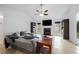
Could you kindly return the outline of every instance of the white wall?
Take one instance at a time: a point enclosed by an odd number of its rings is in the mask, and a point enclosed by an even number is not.
[[[3,43],[3,35],[4,37],[3,32],[3,15],[0,11],[0,43]]]
[[[72,7],[69,12],[68,17],[70,19],[69,22],[70,22],[69,26],[70,24],[69,28],[70,34],[69,32],[70,36],[70,41],[71,41],[76,44],[77,44],[77,21],[76,23],[77,19],[77,14],[79,11],[79,5],[72,5]]]
[[[40,30],[41,28],[40,33],[38,31],[38,27],[35,29],[37,30],[36,33],[41,34],[44,34],[43,30],[45,29],[43,28],[51,28],[51,35],[54,35],[54,32],[55,28],[54,30],[55,26],[55,19],[49,18],[43,18],[39,20],[38,23],[41,23],[40,28]],[[42,23],[43,20],[47,20],[50,19],[52,20],[52,26],[43,26]]]
[[[6,34],[19,31],[24,31],[22,30],[29,32],[30,32],[30,19],[31,21],[30,17],[28,17],[26,13],[16,10],[9,8],[4,7],[0,7],[0,11],[3,12],[4,18],[4,33]]]

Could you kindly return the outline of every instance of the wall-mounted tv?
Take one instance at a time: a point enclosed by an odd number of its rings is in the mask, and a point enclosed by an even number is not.
[[[52,20],[43,20],[42,23],[43,26],[51,26],[52,24]]]

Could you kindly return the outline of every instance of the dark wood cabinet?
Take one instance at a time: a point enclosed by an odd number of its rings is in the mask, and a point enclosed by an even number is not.
[[[64,39],[69,40],[69,19],[65,19],[61,22],[63,22],[63,31],[64,29],[63,33],[63,37]]]
[[[36,53],[38,54],[42,53],[43,54],[51,54],[52,50],[52,38],[45,38],[44,40],[44,37],[41,41],[37,41]]]

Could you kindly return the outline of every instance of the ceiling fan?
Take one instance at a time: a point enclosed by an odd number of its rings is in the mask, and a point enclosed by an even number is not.
[[[40,4],[40,10],[37,9],[36,12],[35,16],[36,15],[43,16],[47,16],[48,14],[48,12],[47,14],[48,10],[43,10],[43,4]]]

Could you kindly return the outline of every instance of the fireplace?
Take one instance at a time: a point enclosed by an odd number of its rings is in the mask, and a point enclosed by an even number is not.
[[[51,28],[44,28],[44,35],[51,35]]]

